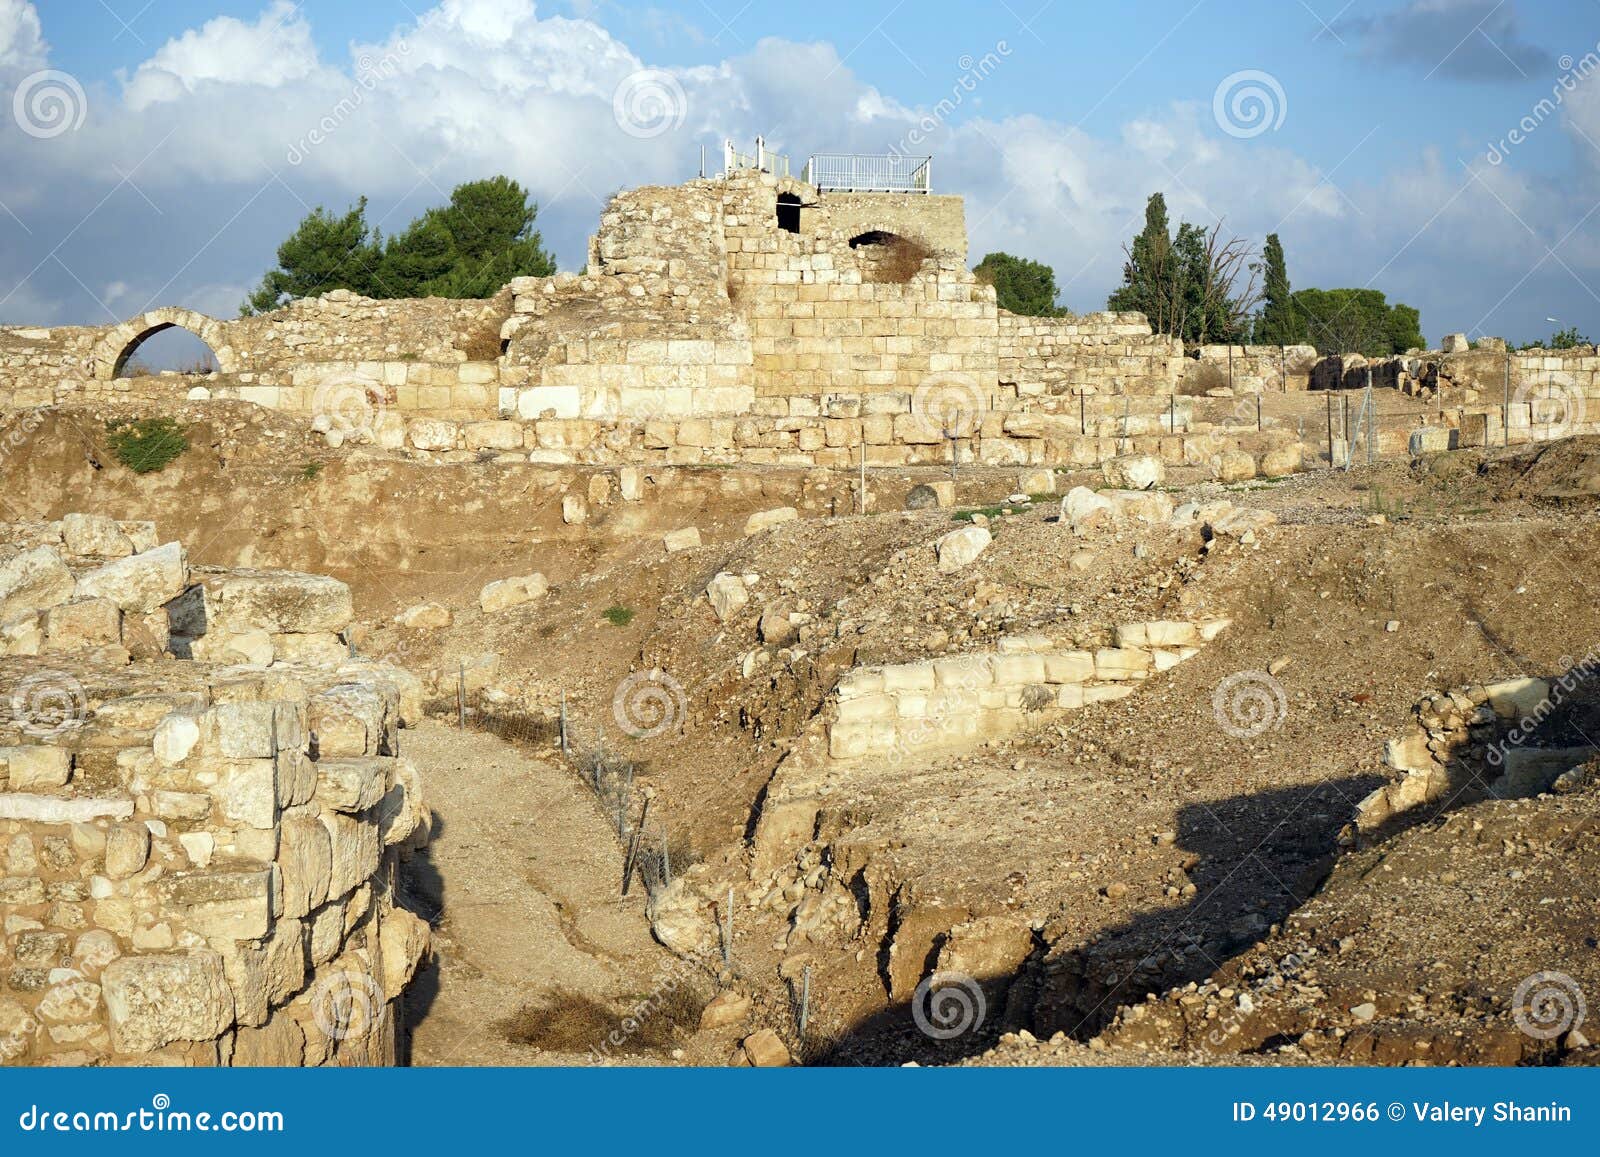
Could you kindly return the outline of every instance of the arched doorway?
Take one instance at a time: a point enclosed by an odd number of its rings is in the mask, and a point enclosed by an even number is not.
[[[201,338],[186,328],[174,324],[156,327],[128,346],[121,355],[113,370],[113,378],[128,378],[156,375],[165,372],[175,372],[186,375],[216,373],[220,367],[214,350]]]
[[[232,349],[227,340],[227,326],[193,310],[162,307],[108,329],[94,347],[92,373],[97,379],[108,380],[125,374],[131,369],[158,372],[163,369],[192,370],[235,372]],[[151,339],[175,330],[183,332],[159,338],[152,346]]]

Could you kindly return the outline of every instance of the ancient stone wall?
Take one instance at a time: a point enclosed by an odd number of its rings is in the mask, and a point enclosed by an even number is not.
[[[1313,369],[1320,359],[1315,347],[1307,345],[1273,346],[1211,344],[1200,347],[1194,365],[1184,367],[1183,379],[1201,393],[1204,387],[1231,388],[1237,394],[1302,391],[1310,389]]]
[[[1227,619],[1202,623],[1154,622],[1121,625],[1106,646],[1090,651],[1057,642],[1042,634],[1004,638],[994,650],[920,662],[857,668],[840,681],[835,693],[835,715],[828,729],[828,752],[833,759],[884,758],[897,760],[941,750],[958,750],[1050,721],[1061,712],[1123,697],[1144,680],[1189,659],[1228,625]]]
[[[70,514],[59,521],[0,524],[0,698],[11,708],[0,719],[0,1064],[367,1064],[393,1062],[399,997],[428,945],[427,925],[392,903],[397,860],[426,840],[428,823],[415,770],[398,757],[395,731],[421,714],[418,680],[388,664],[351,661],[339,635],[352,618],[349,589],[337,580],[290,572],[188,568],[181,543],[159,544],[153,524]]]
[[[1154,395],[1174,393],[1184,364],[1182,342],[1153,333],[1142,313],[1092,313],[1077,317],[1024,317],[1001,311],[999,318],[999,380],[1021,398],[1089,392],[1094,393]]]

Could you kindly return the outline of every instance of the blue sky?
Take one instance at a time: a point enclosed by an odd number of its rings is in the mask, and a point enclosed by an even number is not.
[[[639,4],[466,0],[346,3],[333,0],[0,0],[0,91],[9,98],[42,73],[65,74],[81,93],[81,124],[27,133],[10,98],[0,123],[0,322],[101,323],[169,302],[229,315],[306,208],[370,196],[370,216],[393,228],[467,178],[503,171],[529,185],[541,205],[541,228],[564,268],[576,267],[605,196],[621,186],[691,177],[700,147],[761,132],[785,151],[886,150],[925,130],[939,191],[966,195],[974,259],[995,248],[1050,261],[1073,309],[1102,308],[1148,193],[1161,188],[1178,215],[1259,240],[1268,229],[1282,234],[1295,286],[1371,285],[1420,308],[1429,338],[1458,329],[1525,339],[1549,334],[1548,315],[1600,337],[1600,4],[1593,0],[1308,0],[1296,2],[1006,3],[750,3],[716,0]],[[642,75],[668,101],[667,124],[630,133],[615,113],[617,92]],[[377,62],[389,68],[321,144],[295,149]],[[1524,117],[1534,125],[1519,144],[1507,137]],[[1566,80],[1559,106],[1537,109]]]

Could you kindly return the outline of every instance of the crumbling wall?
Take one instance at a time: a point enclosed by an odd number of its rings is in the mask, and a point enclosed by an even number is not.
[[[1214,381],[1223,387],[1232,388],[1237,395],[1310,390],[1313,371],[1320,358],[1313,345],[1240,345],[1212,344],[1200,347],[1193,367],[1184,367],[1186,379],[1196,369],[1209,369],[1211,373],[1193,378],[1201,385]]]
[[[1173,393],[1183,368],[1182,341],[1153,333],[1143,314],[1103,312],[1074,317],[1025,317],[1001,311],[999,317],[999,377],[1021,398],[1078,393],[1098,393],[1152,395]]]
[[[429,943],[426,924],[393,904],[398,858],[425,843],[428,825],[415,770],[398,756],[396,729],[420,717],[420,683],[388,664],[350,661],[337,633],[351,622],[350,590],[337,580],[291,572],[189,568],[180,542],[159,543],[154,525],[72,513],[59,521],[0,524],[0,699],[0,854],[0,1064],[377,1064],[393,1062],[398,999]]]

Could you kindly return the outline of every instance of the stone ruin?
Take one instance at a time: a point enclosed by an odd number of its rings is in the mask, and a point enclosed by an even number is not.
[[[0,524],[0,652],[10,656],[0,679],[0,1064],[344,1065],[393,1063],[400,1026],[397,1002],[428,948],[429,926],[393,900],[399,861],[425,844],[430,824],[415,770],[397,754],[396,730],[420,717],[420,686],[393,664],[353,660],[339,635],[351,621],[350,590],[335,579],[282,571],[189,568],[181,543],[159,543],[153,524],[70,514],[58,521]]]

